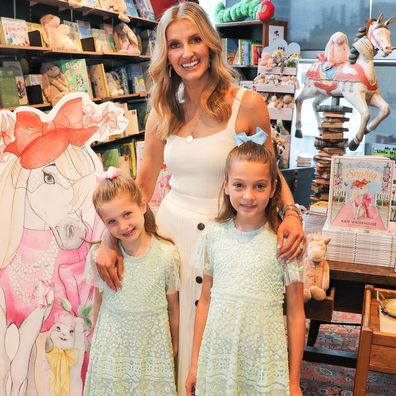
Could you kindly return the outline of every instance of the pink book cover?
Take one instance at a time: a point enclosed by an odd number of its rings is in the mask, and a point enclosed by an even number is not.
[[[394,166],[394,161],[380,157],[353,157],[333,156],[331,169],[330,190],[329,210],[328,214],[330,223],[332,227],[357,228],[365,230],[386,231],[389,225],[392,193],[392,185]]]

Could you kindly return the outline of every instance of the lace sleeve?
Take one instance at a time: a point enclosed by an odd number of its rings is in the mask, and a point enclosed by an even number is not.
[[[209,232],[210,228],[208,225],[202,233],[199,239],[191,257],[192,262],[191,263],[192,267],[201,269],[205,275],[213,276],[213,265],[210,259],[210,255],[209,250],[210,241]]]
[[[178,291],[179,290],[180,282],[179,270],[180,268],[180,256],[175,246],[172,251],[172,256],[169,263],[168,270],[166,276],[166,286],[167,294],[172,294]]]
[[[303,259],[297,259],[299,260],[295,260],[288,262],[282,262],[283,268],[284,285],[287,286],[295,282],[303,282],[303,271],[304,273]]]
[[[105,284],[101,278],[98,272],[96,265],[96,261],[97,251],[100,245],[101,244],[94,244],[90,249],[86,257],[86,264],[84,277],[89,281],[91,282],[93,286],[98,287],[100,291],[103,291],[104,285]]]

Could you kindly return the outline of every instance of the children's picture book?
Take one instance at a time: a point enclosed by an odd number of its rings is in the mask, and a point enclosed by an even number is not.
[[[3,67],[10,68],[13,70],[14,74],[14,78],[17,90],[17,92],[19,100],[19,105],[27,105],[28,103],[27,95],[24,78],[21,63],[18,61],[4,61],[2,65]]]
[[[0,17],[0,38],[1,44],[19,46],[30,46],[27,27],[25,20],[4,17]]]
[[[0,67],[0,107],[14,107],[19,105],[19,99],[15,82],[14,70],[12,68]]]
[[[43,38],[43,27],[40,23],[28,22],[27,20],[26,24],[28,32],[28,34],[33,34],[31,33],[37,32],[38,37],[36,40],[32,40],[31,36],[29,37],[30,45],[35,46],[45,47],[47,45],[46,44]]]
[[[127,9],[127,13],[129,16],[138,17],[139,17],[139,15],[135,5],[134,0],[125,0],[125,4]]]
[[[115,45],[113,33],[113,26],[110,24],[101,24],[100,27],[102,29],[105,31],[106,39],[108,45],[109,51],[110,52],[115,52]]]
[[[124,93],[124,95],[128,95],[130,92],[128,84],[128,77],[127,73],[126,68],[127,67],[123,66],[118,68],[114,71],[117,73],[119,84],[120,82],[120,86]]]
[[[76,20],[79,33],[79,36],[80,40],[83,39],[87,38],[92,37],[92,35],[91,26],[89,21],[80,20]]]
[[[92,84],[95,98],[104,98],[109,96],[109,93],[105,73],[104,64],[96,64],[88,67],[88,71]]]
[[[78,50],[82,50],[82,45],[80,39],[79,30],[78,26],[76,22],[73,22],[65,20],[64,19],[63,24],[69,26],[70,30],[68,35],[75,45],[75,46]]]
[[[390,217],[393,174],[395,161],[382,157],[367,156],[359,157],[333,156],[331,164],[330,190],[328,218],[331,227],[359,228],[365,230],[385,231],[388,229]]]
[[[70,87],[76,92],[84,92],[88,93],[90,97],[92,97],[91,84],[88,75],[85,59],[75,59],[71,60],[64,60],[53,62],[58,65],[61,71],[65,76],[68,82]]]
[[[128,80],[129,88],[129,92],[136,93],[144,93],[146,92],[146,88],[144,79],[144,75],[142,65],[138,64],[128,64],[127,66],[126,64],[126,69]]]
[[[133,140],[132,142],[121,144],[119,147],[119,166],[123,173],[128,176],[136,177],[136,160],[135,145]]]
[[[106,32],[102,29],[96,29],[92,28],[91,31],[94,42],[95,51],[101,53],[107,53],[112,51],[109,42],[107,41]]]

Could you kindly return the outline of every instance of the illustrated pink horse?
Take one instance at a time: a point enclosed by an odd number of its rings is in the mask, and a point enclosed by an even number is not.
[[[390,114],[390,107],[380,93],[374,68],[374,57],[378,52],[384,57],[388,56],[393,50],[391,43],[389,25],[393,22],[394,16],[383,23],[384,15],[381,13],[378,19],[369,19],[366,26],[360,29],[350,54],[356,54],[356,56],[351,55],[348,61],[325,70],[323,61],[317,61],[308,70],[302,91],[296,100],[296,137],[302,137],[301,126],[301,112],[303,100],[315,97],[313,107],[318,124],[320,126],[320,118],[318,112],[319,104],[329,97],[344,97],[359,113],[361,117],[359,128],[354,138],[349,143],[349,149],[355,151],[363,139],[364,135],[374,130],[384,118]],[[378,114],[371,120],[368,106],[378,107]]]

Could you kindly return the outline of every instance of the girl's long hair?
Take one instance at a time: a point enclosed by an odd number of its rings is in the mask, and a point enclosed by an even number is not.
[[[139,188],[132,177],[128,177],[121,175],[111,179],[105,179],[99,182],[93,194],[92,200],[96,211],[99,215],[101,206],[104,202],[108,202],[123,193],[128,194],[132,202],[136,203],[140,208],[144,202],[142,194]],[[162,236],[158,233],[154,215],[148,204],[144,216],[144,228],[147,233],[156,237],[157,238],[173,243],[171,239]]]
[[[219,210],[219,214],[216,218],[216,221],[221,222],[225,222],[235,218],[237,213],[231,203],[230,198],[225,192],[224,185],[229,179],[229,174],[234,161],[258,162],[269,166],[269,172],[272,188],[276,187],[273,195],[269,200],[268,204],[265,210],[266,218],[271,229],[276,232],[279,226],[280,222],[278,211],[281,201],[280,190],[281,192],[281,184],[278,172],[278,169],[274,155],[266,146],[257,144],[253,142],[249,141],[234,148],[229,154],[226,160],[225,171],[225,177],[222,189],[222,199],[219,201],[222,202]]]
[[[167,52],[168,48],[166,36],[167,29],[171,23],[180,20],[187,20],[195,25],[203,41],[209,48],[210,59],[209,78],[209,83],[203,91],[201,97],[201,107],[207,114],[221,122],[227,121],[231,115],[231,105],[224,100],[225,95],[231,84],[237,80],[238,74],[226,64],[223,54],[220,38],[205,12],[198,4],[191,2],[185,2],[167,9],[162,16],[157,27],[156,41],[151,63],[149,69],[149,73],[152,79],[151,94],[151,104],[161,121],[156,127],[156,132],[160,138],[165,139],[169,136],[178,132],[185,122],[185,116],[180,98],[179,92],[182,87],[182,79],[172,70],[169,77]]]

